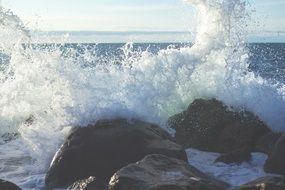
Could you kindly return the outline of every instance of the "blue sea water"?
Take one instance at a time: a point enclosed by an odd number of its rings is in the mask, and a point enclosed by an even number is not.
[[[285,81],[285,44],[283,43],[259,43],[255,44],[250,44],[249,46],[250,54],[250,58],[249,60],[250,64],[249,68],[255,72],[263,77],[273,81],[278,82],[284,83]]]

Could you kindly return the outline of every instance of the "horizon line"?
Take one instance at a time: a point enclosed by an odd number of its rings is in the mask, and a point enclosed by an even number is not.
[[[189,31],[182,31],[184,30],[179,31],[171,30],[167,31],[157,30],[129,30],[123,31],[117,30],[119,31],[105,30],[33,30],[30,32],[45,33],[100,33],[109,34],[124,33],[128,33],[147,34],[159,34],[163,33],[167,34],[180,33],[178,34],[184,33],[182,34],[189,33],[187,34],[195,33],[197,32]],[[285,30],[274,31],[268,30],[251,30],[247,32],[250,33],[254,33],[258,32],[267,33],[285,33]]]

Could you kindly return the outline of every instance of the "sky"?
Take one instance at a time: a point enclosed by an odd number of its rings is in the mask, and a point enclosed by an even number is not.
[[[195,25],[195,19],[194,8],[181,0],[2,0],[2,4],[6,9],[10,9],[23,20],[28,27],[35,30],[50,31],[188,31],[193,29]],[[253,18],[250,26],[251,30],[260,31],[273,31],[271,32],[285,31],[285,0],[249,0],[251,13]]]
[[[176,31],[186,30],[187,22],[185,19],[185,14],[189,16],[189,5],[188,7],[180,0],[1,0],[5,8],[9,8],[16,14],[20,16],[23,20],[28,22],[31,26],[35,27],[38,22],[38,27],[44,30],[67,30],[110,31]]]

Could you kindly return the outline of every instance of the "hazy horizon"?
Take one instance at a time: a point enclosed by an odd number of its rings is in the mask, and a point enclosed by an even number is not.
[[[195,32],[185,31],[33,31],[32,34],[34,37],[34,42],[53,43],[60,43],[63,41],[69,43],[125,43],[129,42],[140,43],[176,43],[183,42],[181,43],[189,42],[193,42],[195,37]],[[248,32],[247,43],[285,43],[285,31],[253,31]]]
[[[186,33],[186,31],[196,31],[197,21],[194,6],[181,0],[146,0],[142,1],[136,0],[96,0],[92,1],[88,0],[81,0],[80,2],[76,0],[51,0],[47,1],[43,0],[1,0],[2,5],[6,10],[10,10],[21,18],[26,26],[32,31],[72,33],[72,35],[77,32],[91,32],[95,33],[104,32],[109,34],[121,32],[122,33],[140,33],[145,32],[145,34],[155,32],[165,34],[161,37],[156,35],[157,39],[148,35],[150,38],[145,41],[162,42],[172,39],[175,41],[190,41],[188,33],[186,37],[174,35],[168,36],[164,36],[168,33],[175,32]],[[285,23],[283,19],[285,16],[284,7],[285,9],[285,1],[281,0],[248,0],[248,12],[250,16],[248,31],[255,31],[250,33],[250,37],[249,41],[256,41],[285,42],[283,33],[285,32]],[[108,41],[109,42],[117,41],[124,42],[132,40],[136,41],[140,41],[140,36],[136,36],[132,36],[115,39],[101,39],[102,42]],[[93,41],[101,41],[99,39],[95,40]]]

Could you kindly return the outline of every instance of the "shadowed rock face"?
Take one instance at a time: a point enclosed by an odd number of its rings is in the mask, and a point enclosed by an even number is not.
[[[162,154],[180,159],[187,160],[186,154],[182,147],[174,142],[173,138],[165,131],[158,126],[138,120],[114,119],[116,120],[104,120],[97,122],[94,126],[90,126],[83,128],[76,128],[72,129],[61,148],[57,152],[46,176],[46,184],[49,188],[60,187],[65,187],[78,180],[88,178],[89,176],[93,176],[108,181],[112,174],[122,167],[141,159],[146,155],[155,153]]]
[[[196,148],[200,150],[223,153],[231,153],[241,150],[248,150],[247,154],[250,154],[250,151],[254,149],[255,144],[260,137],[270,131],[263,122],[260,121],[256,116],[251,113],[246,111],[236,112],[232,111],[221,102],[214,99],[209,100],[197,99],[189,106],[187,110],[169,118],[168,123],[170,127],[175,129],[176,131],[175,137],[178,143],[182,145],[186,148]],[[247,159],[248,158],[243,151],[243,157]],[[239,158],[238,161],[242,161]],[[235,160],[231,161],[235,163]]]
[[[228,153],[224,154],[223,154],[216,159],[215,162],[222,162],[228,164],[232,163],[236,163],[240,164],[245,161],[249,161],[251,158],[250,150],[246,149],[248,148],[244,148],[242,149],[238,149]]]
[[[259,152],[266,153],[264,154],[270,155],[275,146],[276,143],[281,136],[283,134],[281,133],[270,132],[260,137],[255,146],[255,150],[254,151]]]
[[[121,169],[114,174],[109,183],[109,190],[188,190],[192,189],[194,190],[198,189],[209,190],[221,190],[227,188],[228,186],[226,183],[216,180],[202,173],[192,166],[183,161],[172,158],[166,157],[168,156],[153,154],[155,155],[149,155],[140,161],[136,163],[131,164]]]
[[[229,190],[284,190],[285,188],[285,179],[284,177],[276,176],[266,176],[268,177],[263,177],[248,183],[239,187],[233,188]]]
[[[21,188],[14,184],[8,181],[7,181],[0,179],[0,189],[3,190],[21,190]]]
[[[285,134],[283,134],[278,140],[276,143],[276,144],[271,153],[266,161],[265,166],[264,164],[264,169],[266,172],[279,174],[284,175],[285,175]]]

